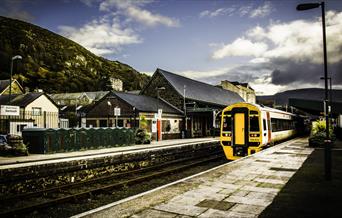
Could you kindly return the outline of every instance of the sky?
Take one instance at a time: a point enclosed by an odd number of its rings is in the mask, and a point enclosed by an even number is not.
[[[218,84],[223,80],[248,82],[258,95],[269,95],[282,91],[300,88],[323,87],[324,83],[320,79],[324,74],[323,61],[321,8],[304,11],[296,11],[296,5],[309,1],[297,0],[275,0],[271,1],[253,0],[143,0],[137,1],[119,0],[1,0],[0,15],[23,20],[42,27],[75,41],[97,55],[128,64],[140,72],[151,75],[158,68],[214,85]],[[342,88],[342,0],[326,0],[325,5],[327,38],[328,68],[329,75],[332,79],[333,88]]]

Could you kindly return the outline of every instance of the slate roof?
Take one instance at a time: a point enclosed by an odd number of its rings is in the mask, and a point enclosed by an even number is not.
[[[9,104],[16,106],[25,107],[36,99],[42,95],[44,95],[44,93],[39,92],[34,93],[33,91],[33,93],[19,94],[15,94],[11,95],[11,103]],[[8,103],[9,95],[1,95],[0,98],[0,105],[7,105]]]
[[[252,90],[255,90],[251,87],[250,87],[248,83],[241,83],[237,81],[232,81],[234,82],[229,82],[232,84],[236,86],[240,85],[241,86],[248,88]]]
[[[321,111],[322,113],[324,110],[324,105],[323,100],[314,100],[295,98],[289,98],[289,105],[307,112],[311,114],[317,115],[321,115]],[[331,107],[331,112],[334,114],[339,115],[337,114],[342,114],[342,102],[335,102],[333,100]]]
[[[216,87],[212,85],[201,82],[184,77],[158,68],[155,73],[160,73],[181,96],[183,96],[184,90],[184,85],[186,86],[186,90],[185,94],[185,98],[213,104],[217,105],[226,106],[238,102],[244,102],[244,100],[237,94],[233,92]]]
[[[0,93],[4,91],[9,85],[10,84],[10,80],[9,79],[7,80],[0,80]]]
[[[114,92],[112,93],[129,104],[133,106],[138,110],[144,112],[153,112],[157,113],[158,109],[158,100],[155,98],[149,96],[133,94],[129,93],[119,92]],[[178,114],[182,114],[183,112],[168,103],[162,99],[159,99],[159,109],[163,109],[163,113]]]
[[[105,95],[109,93],[109,91],[97,91],[93,92],[85,92],[88,97],[94,101],[96,101],[100,99],[105,96]]]
[[[5,91],[6,88],[9,87],[10,83],[10,80],[8,79],[6,80],[0,80],[0,92],[1,94],[4,90]],[[24,91],[22,87],[16,79],[12,79],[12,89],[13,87],[13,83],[17,83],[17,84],[23,93],[23,91]],[[13,92],[13,89],[12,90]]]
[[[57,102],[59,100],[72,100],[82,97],[80,96],[86,95],[87,97],[93,101],[95,100],[96,101],[100,99],[105,96],[105,95],[109,93],[109,91],[98,91],[94,92],[86,92],[68,93],[64,93],[50,94],[50,96],[53,100]]]

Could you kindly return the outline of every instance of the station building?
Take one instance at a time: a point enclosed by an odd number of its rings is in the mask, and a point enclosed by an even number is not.
[[[256,95],[254,89],[247,83],[242,83],[235,81],[232,82],[227,80],[221,81],[221,84],[216,87],[218,87],[234,92],[240,95],[246,102],[255,104],[256,102]]]
[[[122,92],[110,92],[94,104],[88,107],[81,108],[79,112],[81,116],[81,126],[86,127],[124,127],[129,128],[138,127],[145,128],[148,132],[152,133],[152,123],[155,118],[155,115],[158,111],[158,109],[162,109],[162,139],[171,139],[180,138],[183,119],[183,112],[174,106],[162,99],[158,99],[153,97]],[[154,134],[152,138],[156,138]]]
[[[185,130],[187,137],[203,137],[213,135],[213,129],[219,127],[219,123],[215,122],[216,116],[222,109],[231,104],[239,102],[244,102],[244,99],[234,92],[220,88],[201,82],[184,77],[161,69],[157,69],[147,85],[143,89],[139,94],[150,96],[155,98],[159,97],[175,107],[179,110],[184,112],[184,117],[186,120],[182,129]]]

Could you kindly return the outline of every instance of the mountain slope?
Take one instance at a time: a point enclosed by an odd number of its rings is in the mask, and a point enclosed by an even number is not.
[[[141,89],[145,84],[149,78],[146,74],[141,74],[131,67],[117,61],[111,61],[95,55],[78,44],[70,40],[52,32],[32,24],[21,21],[0,16],[0,79],[8,79],[10,74],[10,68],[11,58],[16,55],[21,55],[24,59],[15,61],[13,72],[14,78],[17,78],[21,84],[31,90],[38,88],[50,93],[88,91],[109,90],[109,78],[112,77],[121,79],[125,90],[134,90]]]
[[[278,93],[274,95],[266,96],[257,96],[257,101],[258,103],[267,105],[274,102],[275,105],[284,105],[288,104],[288,99],[291,98],[303,99],[314,100],[323,100],[325,93],[324,89],[316,88],[308,88],[304,89],[299,89],[286,91]],[[333,90],[332,95],[332,100],[338,102],[342,102],[342,90]]]

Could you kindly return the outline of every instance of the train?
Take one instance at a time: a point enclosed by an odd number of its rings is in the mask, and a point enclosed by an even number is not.
[[[299,132],[300,125],[299,122],[301,122],[298,115],[280,110],[256,104],[243,102],[230,105],[223,110],[221,116],[221,120],[220,143],[223,148],[225,155],[228,160],[235,160],[239,158],[253,154],[273,145],[277,142],[285,140],[296,136]]]

